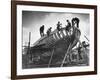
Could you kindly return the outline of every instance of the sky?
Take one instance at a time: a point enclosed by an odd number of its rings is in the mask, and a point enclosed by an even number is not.
[[[29,32],[31,32],[31,45],[35,43],[40,37],[40,34],[39,29],[41,25],[45,25],[45,28],[44,33],[46,33],[47,29],[50,27],[52,27],[52,32],[55,28],[56,29],[57,22],[60,21],[62,23],[62,27],[65,27],[66,24],[67,26],[66,22],[67,18],[71,23],[71,19],[75,17],[78,17],[80,19],[79,28],[81,31],[81,35],[80,39],[81,41],[85,40],[86,41],[85,37],[84,36],[84,35],[88,37],[89,40],[90,34],[90,30],[89,32],[90,28],[90,18],[89,14],[72,13],[56,12],[45,12],[41,11],[43,12],[35,11],[22,11],[22,28],[23,32],[22,30],[23,40],[23,45],[27,45],[27,44],[29,40]]]

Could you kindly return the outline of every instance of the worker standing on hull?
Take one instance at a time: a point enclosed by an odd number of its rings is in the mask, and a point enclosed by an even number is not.
[[[62,23],[61,25],[60,21],[58,21],[57,26],[57,30],[60,31],[61,29]]]
[[[44,35],[44,26],[43,24],[40,28],[40,36],[43,37]]]
[[[61,38],[60,34],[62,26],[63,25],[59,22],[61,21],[58,21],[57,26],[58,33],[57,33],[59,37],[60,38]]]
[[[51,33],[51,31],[52,27],[50,27],[47,31],[47,35],[48,37]]]
[[[66,26],[66,30],[69,31],[71,27],[71,24],[69,20],[66,20],[67,24]]]
[[[69,32],[71,28],[71,24],[69,20],[66,20],[67,24],[65,28],[66,30],[66,34],[69,35],[71,34]]]
[[[72,27],[75,27],[79,28],[79,22],[80,22],[79,18],[75,17],[76,18],[72,18]],[[75,25],[76,23],[76,26]]]
[[[80,22],[79,18],[75,17],[74,19],[76,23],[77,27],[78,29],[79,27],[79,20]]]

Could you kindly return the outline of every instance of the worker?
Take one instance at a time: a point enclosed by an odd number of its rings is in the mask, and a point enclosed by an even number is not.
[[[78,29],[79,27],[79,20],[80,22],[79,18],[75,17],[74,19],[77,26]]]
[[[44,35],[44,26],[43,24],[40,28],[40,36],[43,37]]]
[[[61,29],[61,25],[63,25],[59,22],[61,21],[58,21],[57,26],[57,30],[60,31]]]
[[[72,27],[76,26],[75,25],[75,18],[72,18]]]
[[[69,20],[66,20],[67,24],[66,26],[66,30],[69,31],[71,27],[71,24]]]
[[[52,27],[50,27],[47,31],[47,35],[48,37],[51,33],[51,31]]]
[[[79,18],[75,17],[76,18],[72,18],[72,27],[75,27],[75,23],[77,28],[79,28],[79,20],[80,22]]]
[[[83,40],[82,44],[85,49],[90,45],[88,44],[86,44],[85,40],[84,42]]]
[[[81,52],[82,47],[80,45],[78,48],[78,52],[79,60],[81,60],[82,59]]]

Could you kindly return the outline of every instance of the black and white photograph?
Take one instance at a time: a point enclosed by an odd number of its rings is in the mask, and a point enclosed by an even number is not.
[[[17,79],[36,78],[51,77],[66,76],[83,75],[96,74],[97,68],[97,60],[96,62],[97,56],[97,45],[96,41],[97,37],[96,31],[97,33],[97,24],[96,26],[97,21],[96,10],[96,6],[91,5],[82,5],[66,4],[52,3],[32,2],[20,2],[16,1],[18,2],[13,2],[12,13],[12,61],[12,77]]]
[[[23,49],[22,58],[22,67],[23,69],[38,68],[43,68],[60,67],[64,67],[83,66],[89,66],[89,58],[90,52],[89,54],[90,48],[90,15],[85,13],[77,13],[59,12],[52,12],[34,11],[22,11],[22,45]]]

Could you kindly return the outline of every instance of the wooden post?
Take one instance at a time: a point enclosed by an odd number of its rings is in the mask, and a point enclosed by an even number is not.
[[[31,36],[31,32],[29,32],[29,37],[28,48],[27,53],[29,53],[30,45]]]
[[[63,67],[63,65],[69,52],[70,50],[71,42],[66,53],[65,54],[65,55],[60,67]]]
[[[28,45],[30,48],[30,44],[31,36],[31,32],[29,32],[29,41]]]
[[[54,51],[54,49],[53,49],[50,59],[48,65],[49,68],[52,60],[52,59]]]
[[[29,64],[31,62],[32,56],[30,53],[30,44],[31,36],[31,32],[29,32],[29,37],[28,48],[27,53],[29,57],[28,58]]]

